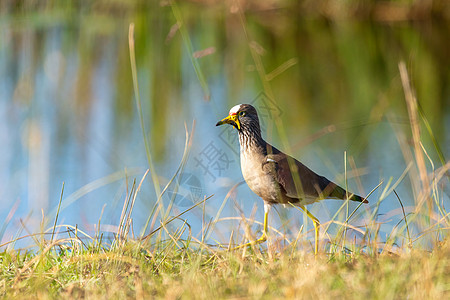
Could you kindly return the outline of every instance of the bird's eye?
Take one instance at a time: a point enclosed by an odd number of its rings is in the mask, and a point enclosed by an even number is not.
[[[245,111],[241,111],[239,114],[239,116],[243,116],[242,117],[246,116],[246,112]]]

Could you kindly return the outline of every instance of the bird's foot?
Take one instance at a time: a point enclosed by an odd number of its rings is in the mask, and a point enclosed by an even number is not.
[[[262,243],[266,241],[267,241],[267,235],[266,233],[262,233],[264,234],[258,239],[254,241],[252,241],[248,243],[243,244],[230,249],[232,251],[248,247],[249,246],[254,246]]]

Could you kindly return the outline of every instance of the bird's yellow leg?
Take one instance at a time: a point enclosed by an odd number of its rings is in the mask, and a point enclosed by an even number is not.
[[[231,250],[235,250],[247,247],[248,246],[256,245],[262,243],[266,241],[268,236],[268,217],[270,209],[270,205],[265,204],[264,207],[265,212],[264,216],[263,233],[261,237],[254,241],[232,248]]]
[[[319,229],[320,223],[318,219],[310,212],[306,209],[306,207],[301,206],[301,207],[305,212],[310,219],[312,219],[314,225],[315,233],[315,237],[314,252],[316,256],[318,253],[319,234]]]

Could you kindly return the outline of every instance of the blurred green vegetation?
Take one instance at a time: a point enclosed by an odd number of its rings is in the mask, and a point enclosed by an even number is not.
[[[183,110],[191,100],[185,88],[194,82],[203,90],[205,100],[214,103],[226,99],[229,105],[245,101],[251,95],[257,95],[269,82],[271,89],[270,94],[283,110],[283,121],[295,125],[287,129],[288,136],[300,128],[321,128],[329,124],[343,124],[349,119],[358,120],[362,124],[381,121],[388,111],[393,112],[397,121],[407,123],[407,116],[397,66],[400,60],[406,60],[421,105],[439,141],[444,141],[448,131],[444,123],[445,114],[449,114],[450,79],[448,50],[450,46],[450,6],[447,1],[343,1],[339,2],[329,1],[183,1],[175,2],[180,14],[174,16],[173,1],[2,1],[0,19],[2,31],[11,33],[2,39],[2,48],[19,49],[24,45],[32,46],[33,64],[37,65],[45,53],[46,39],[56,31],[60,34],[63,57],[71,56],[76,50],[77,68],[72,94],[66,96],[72,99],[82,125],[94,101],[92,84],[94,73],[105,54],[109,52],[112,66],[116,119],[115,132],[122,133],[127,130],[123,125],[133,118],[133,90],[127,42],[128,24],[135,22],[136,56],[142,96],[154,155],[158,159],[164,158],[165,141],[173,109]],[[358,149],[363,149],[368,135],[360,134],[361,127],[355,126],[345,134],[353,141],[357,135]],[[257,70],[252,51],[260,57],[264,69],[265,79]],[[225,95],[219,95],[210,85],[219,81],[226,90]],[[16,69],[14,64],[19,64],[20,58],[12,53],[13,61],[10,70]],[[193,60],[204,79],[204,83],[191,65]],[[12,73],[18,86],[23,74]],[[195,53],[206,49],[212,50],[206,55]],[[35,80],[36,73],[27,78]],[[24,96],[18,92],[17,98]]]

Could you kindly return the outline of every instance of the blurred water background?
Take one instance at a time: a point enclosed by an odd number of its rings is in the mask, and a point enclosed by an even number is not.
[[[102,214],[102,231],[116,231],[125,196],[135,178],[139,182],[148,166],[134,95],[128,43],[129,24],[134,22],[137,72],[146,130],[160,188],[164,188],[181,163],[185,141],[185,123],[190,130],[195,119],[195,130],[187,164],[163,197],[166,208],[173,199],[172,216],[214,193],[206,203],[204,217],[201,207],[184,215],[194,234],[199,237],[203,219],[215,218],[226,194],[233,185],[243,180],[240,170],[236,132],[228,128],[214,126],[237,103],[253,103],[261,114],[266,139],[300,160],[318,173],[345,185],[344,151],[347,156],[348,183],[350,190],[365,195],[383,179],[385,183],[371,197],[373,206],[391,177],[397,181],[413,159],[410,154],[411,129],[398,68],[399,61],[405,60],[423,115],[429,121],[436,142],[423,125],[421,133],[424,147],[438,169],[450,154],[450,10],[446,1],[266,1],[115,1],[1,1],[0,6],[0,208],[1,243],[21,234],[40,231],[43,214],[46,228],[53,222],[64,182],[65,186],[58,223],[76,225],[93,233]],[[244,185],[238,187],[219,217],[239,217],[241,212],[262,222],[263,202]],[[133,212],[133,231],[139,235],[157,198],[150,174],[144,182]],[[299,211],[280,207],[270,215],[272,226],[294,236],[305,219]],[[402,217],[396,197],[391,193],[380,207],[381,233],[390,232]],[[413,206],[417,191],[410,179],[418,172],[413,165],[396,189],[408,210]],[[221,220],[209,240],[227,242],[232,230],[238,230],[239,220]],[[327,200],[309,207],[323,221],[329,220],[342,202]],[[448,184],[440,198],[447,208],[449,203]],[[354,225],[365,224],[361,217]]]

